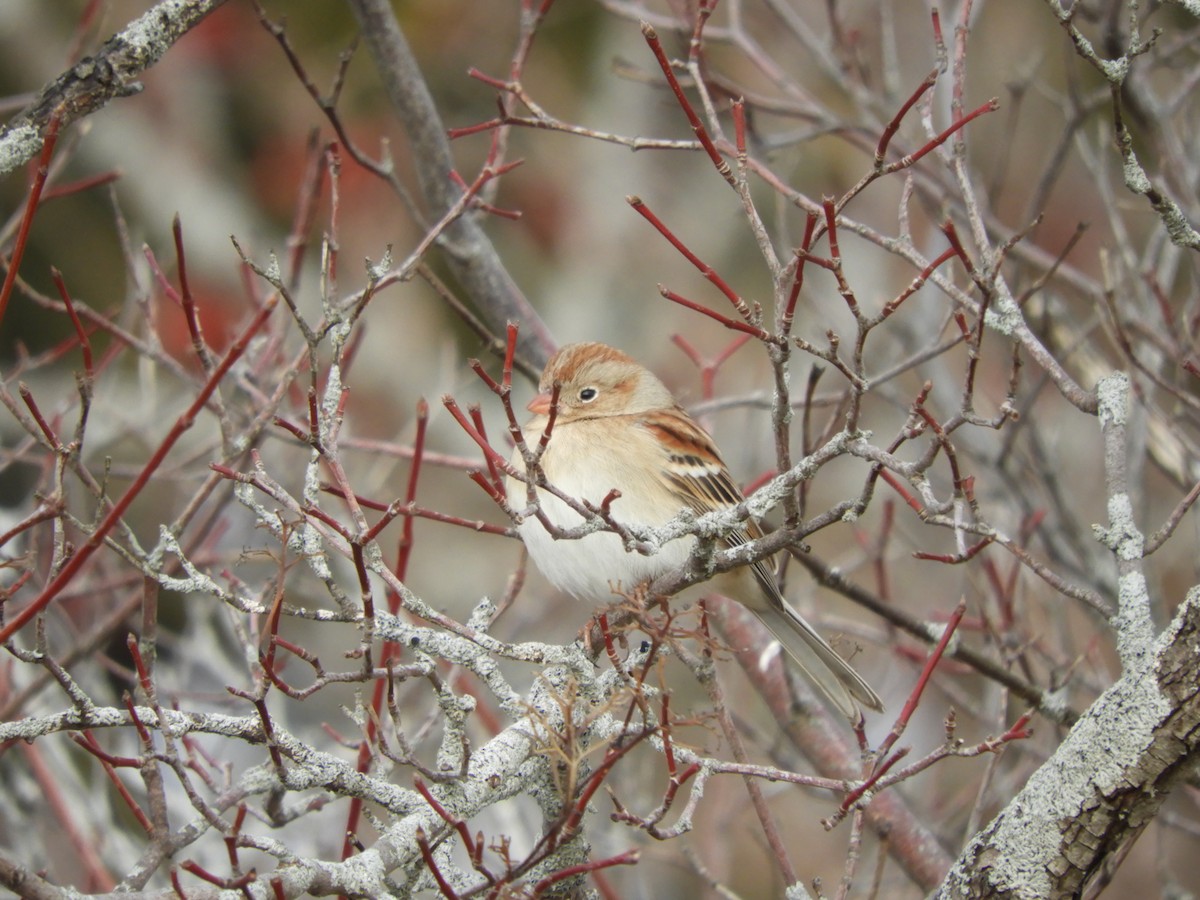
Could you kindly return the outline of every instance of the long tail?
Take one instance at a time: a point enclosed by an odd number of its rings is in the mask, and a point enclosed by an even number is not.
[[[883,711],[882,701],[866,681],[796,612],[788,604],[772,604],[751,610],[780,642],[785,650],[813,683],[819,687],[848,719],[855,722],[860,714],[859,704],[875,711]]]

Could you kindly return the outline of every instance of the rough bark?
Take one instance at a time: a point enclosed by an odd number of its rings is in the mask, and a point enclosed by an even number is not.
[[[1200,591],[1193,590],[1142,666],[1127,671],[1076,724],[1052,758],[1036,772],[1018,796],[971,841],[937,894],[937,898],[1053,898],[1086,896],[1089,888],[1099,885],[1158,811],[1175,785],[1195,772],[1200,734]]]
[[[361,28],[363,39],[378,71],[391,104],[412,145],[412,156],[423,200],[435,219],[445,213],[459,198],[459,189],[448,176],[454,165],[444,124],[388,0],[347,0]],[[438,244],[455,276],[488,326],[497,334],[503,334],[508,321],[521,325],[520,352],[540,368],[557,346],[544,323],[513,280],[484,230],[473,215],[464,215],[451,224]]]
[[[42,148],[44,137],[52,119],[61,127],[95,112],[112,100],[137,93],[142,89],[135,79],[145,70],[157,62],[175,42],[226,0],[163,0],[107,41],[95,55],[85,57],[44,87],[33,102],[0,130],[0,175],[6,174],[34,157]]]

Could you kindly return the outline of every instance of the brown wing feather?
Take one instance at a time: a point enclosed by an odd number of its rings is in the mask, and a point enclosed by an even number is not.
[[[749,564],[755,579],[762,589],[764,602],[750,603],[751,598],[741,598],[777,638],[785,650],[851,721],[856,721],[860,715],[856,702],[875,710],[882,710],[882,702],[874,691],[799,614],[790,608],[781,593],[770,568],[771,556]],[[675,488],[682,504],[701,514],[734,506],[744,499],[708,436],[692,425],[680,409],[673,417],[662,416],[641,423],[654,434],[667,454],[666,474]],[[753,520],[747,520],[742,527],[725,535],[726,546],[735,547],[762,536],[763,532]]]
[[[722,461],[715,446],[707,434],[682,420],[677,424],[664,417],[644,424],[656,436],[668,454],[668,478],[677,489],[680,499],[696,513],[701,514],[729,508],[742,501],[744,496]],[[751,563],[751,569],[772,604],[782,607],[786,605],[769,567],[771,556]],[[764,535],[761,529],[753,520],[747,520],[742,527],[725,536],[729,546],[739,546]]]

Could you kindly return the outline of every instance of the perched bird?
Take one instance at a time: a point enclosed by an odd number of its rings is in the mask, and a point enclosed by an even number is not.
[[[539,393],[527,406],[535,415],[524,427],[525,441],[534,448],[546,428],[555,384],[559,386],[557,417],[540,464],[549,483],[571,497],[599,505],[614,488],[621,492],[610,508],[616,521],[655,527],[666,523],[686,507],[700,514],[731,507],[744,499],[710,437],[678,404],[659,378],[621,352],[598,342],[565,345],[549,360],[540,379]],[[553,538],[536,516],[528,515],[520,524],[519,532],[535,564],[553,585],[581,599],[597,602],[611,597],[613,584],[628,590],[683,565],[696,543],[693,535],[671,541],[650,556],[626,550],[619,535],[603,530],[575,540]],[[773,577],[768,559],[714,576],[712,587],[744,605],[762,621],[804,672],[850,720],[856,720],[861,705],[880,712],[883,706],[877,694],[783,598]],[[578,512],[545,490],[538,489],[539,502],[549,521],[562,528],[576,527],[582,520]],[[740,545],[763,534],[753,521],[726,537],[726,546]],[[517,508],[527,493],[526,484],[510,476],[507,493]],[[519,449],[511,461],[520,472],[525,468]]]

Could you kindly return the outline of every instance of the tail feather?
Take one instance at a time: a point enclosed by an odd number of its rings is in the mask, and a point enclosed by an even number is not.
[[[846,717],[852,721],[858,718],[861,705],[876,711],[883,711],[882,701],[866,681],[796,612],[785,604],[771,604],[751,610],[779,641],[783,648],[810,680],[820,688]]]

